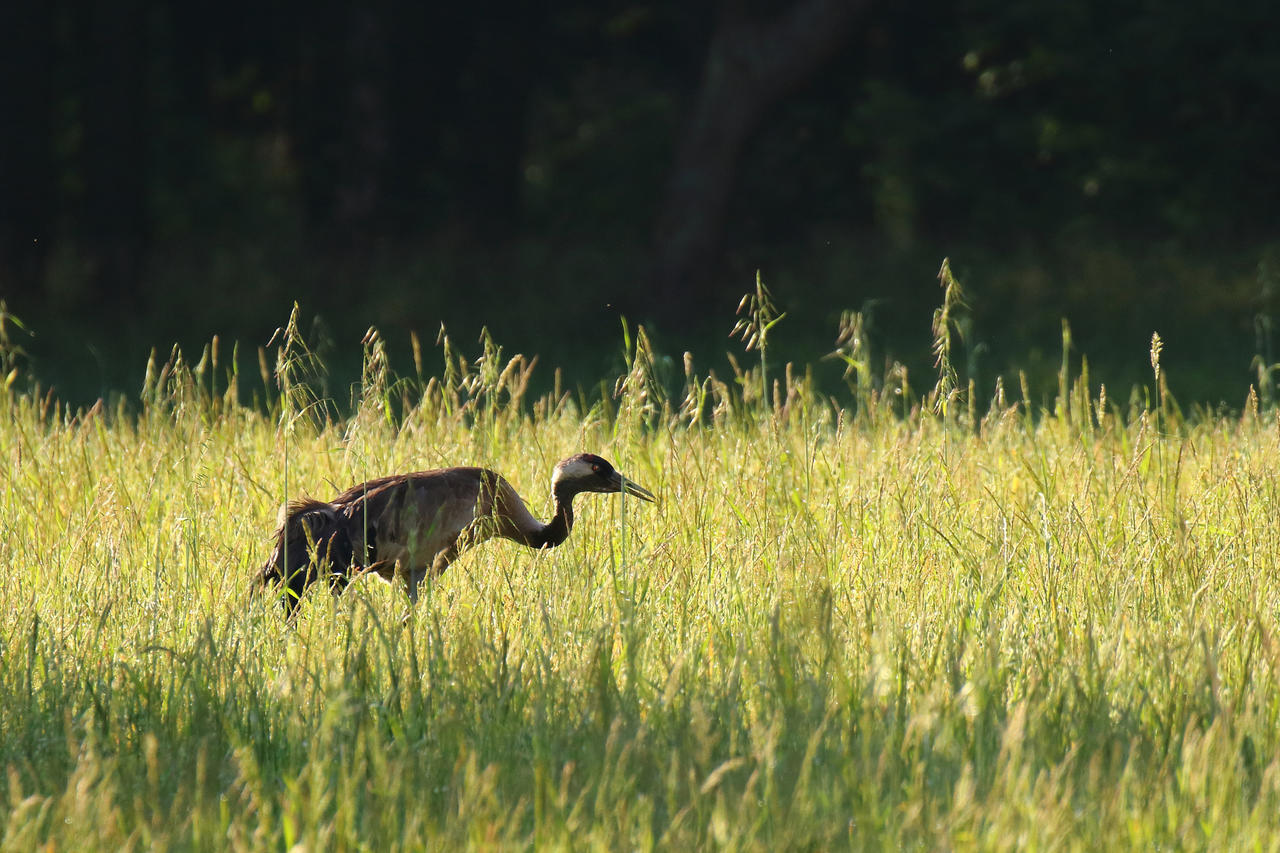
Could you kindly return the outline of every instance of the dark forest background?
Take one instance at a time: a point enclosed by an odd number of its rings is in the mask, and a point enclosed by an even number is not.
[[[1038,384],[1057,371],[1064,317],[1095,378],[1120,385],[1147,380],[1150,333],[1160,331],[1169,381],[1186,397],[1238,406],[1270,355],[1270,327],[1280,286],[1279,10],[1274,1],[926,0],[761,0],[617,2],[160,2],[156,0],[40,0],[0,4],[0,296],[36,335],[23,341],[37,375],[73,400],[139,386],[148,351],[177,342],[194,352],[213,335],[261,346],[298,300],[333,362],[356,374],[360,337],[377,324],[405,363],[410,329],[430,342],[442,322],[464,343],[486,324],[499,342],[566,368],[571,381],[592,384],[619,360],[621,315],[646,325],[662,353],[692,349],[703,369],[723,361],[735,306],[760,271],[787,317],[775,330],[776,358],[812,361],[832,349],[841,310],[864,310],[876,355],[927,368],[931,310],[941,300],[935,273],[945,255],[971,297],[967,365],[983,385],[1023,367]]]

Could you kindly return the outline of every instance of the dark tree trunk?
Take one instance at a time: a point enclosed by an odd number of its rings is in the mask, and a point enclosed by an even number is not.
[[[53,158],[52,67],[55,50],[52,2],[0,2],[0,88],[0,122],[7,130],[0,132],[0,298],[24,293],[33,300],[42,283],[45,254],[51,242],[57,192],[56,171]]]
[[[297,83],[299,108],[292,122],[310,223],[326,245],[359,255],[378,239],[408,234],[424,224],[447,226],[487,241],[516,223],[521,205],[527,104],[534,78],[537,35],[545,17],[542,3],[421,4],[403,0],[358,4],[347,2],[323,8],[300,23]]]
[[[528,101],[537,70],[535,51],[542,42],[538,32],[547,15],[542,2],[525,2],[486,9],[484,3],[473,21],[473,47],[460,83],[460,96],[458,165],[461,179],[455,213],[463,227],[484,238],[509,235],[518,223],[521,209]]]
[[[386,205],[387,189],[385,178],[390,133],[388,96],[390,68],[388,58],[389,33],[395,26],[384,3],[337,2],[301,10],[290,41],[297,47],[293,78],[296,107],[288,118],[302,180],[302,189],[309,227],[322,246],[362,255],[373,243]]]
[[[721,240],[724,220],[742,148],[769,108],[815,72],[844,44],[856,17],[871,0],[801,0],[777,17],[763,21],[746,15],[736,2],[723,5],[690,118],[678,151],[655,227],[654,285],[659,297],[660,318],[676,327],[689,326],[689,318],[711,309],[715,296],[703,281]]]
[[[94,290],[92,301],[128,311],[141,306],[142,261],[147,242],[148,228],[146,204],[147,164],[146,139],[147,4],[145,0],[97,0],[91,4],[80,35],[84,49],[82,91],[84,95],[84,162],[85,193],[79,231],[89,281]]]
[[[394,132],[389,164],[398,195],[397,213],[410,224],[428,222],[486,242],[508,233],[517,225],[521,209],[528,100],[537,74],[537,53],[547,15],[544,2],[421,5],[406,1],[397,18],[404,24],[393,36],[393,76],[389,94]]]
[[[336,175],[337,182],[333,224],[358,249],[369,248],[376,239],[379,225],[386,207],[387,188],[384,181],[389,150],[390,123],[388,113],[388,30],[393,25],[380,4],[353,4],[348,12],[345,49],[346,80],[337,92],[339,102],[335,105],[342,113],[344,121],[341,131],[341,154]]]
[[[301,189],[308,227],[323,245],[333,238],[331,231],[334,221],[337,177],[342,167],[342,144],[346,113],[340,102],[335,102],[335,93],[345,90],[344,33],[349,17],[348,4],[341,2],[317,4],[305,13],[299,12],[290,38],[283,39],[295,49],[291,81],[293,91],[288,101],[293,105],[286,119],[294,147],[293,154],[298,163]]]
[[[456,70],[464,59],[456,35],[462,10],[458,4],[429,4],[414,0],[398,0],[390,40],[390,84],[387,91],[388,116],[392,129],[387,160],[388,179],[394,189],[388,211],[393,229],[401,236],[414,234],[423,224],[435,224],[443,214],[432,165],[439,159],[441,138],[439,130],[441,118],[454,115],[457,109]]]

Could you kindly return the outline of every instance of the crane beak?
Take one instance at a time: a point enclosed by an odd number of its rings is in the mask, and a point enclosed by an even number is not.
[[[654,495],[646,489],[615,471],[610,483],[612,487],[611,491],[623,492],[649,502],[654,502],[656,499]]]

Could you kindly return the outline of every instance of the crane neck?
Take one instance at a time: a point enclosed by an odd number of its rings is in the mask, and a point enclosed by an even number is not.
[[[553,489],[553,496],[555,512],[551,521],[543,526],[531,544],[535,547],[544,548],[554,547],[564,542],[571,531],[574,520],[572,506],[572,502],[575,492],[570,489],[558,486]]]

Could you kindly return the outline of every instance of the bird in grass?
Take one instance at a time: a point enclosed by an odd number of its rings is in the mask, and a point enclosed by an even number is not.
[[[271,556],[257,576],[261,588],[280,587],[286,617],[291,617],[307,587],[325,577],[334,595],[340,593],[355,576],[372,573],[389,582],[399,579],[404,583],[411,605],[416,604],[420,582],[429,574],[440,575],[464,551],[491,538],[502,537],[533,548],[552,548],[566,540],[574,523],[572,499],[581,492],[624,493],[652,503],[654,494],[627,478],[600,456],[583,453],[564,459],[554,467],[551,484],[555,511],[550,523],[538,522],[514,488],[497,472],[477,467],[456,467],[384,477],[357,484],[329,502],[307,498],[289,503]]]

